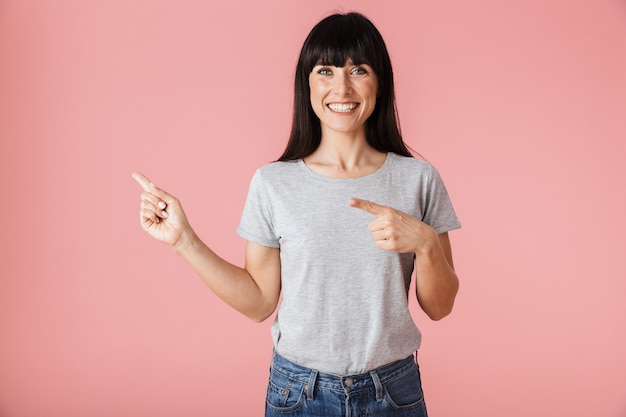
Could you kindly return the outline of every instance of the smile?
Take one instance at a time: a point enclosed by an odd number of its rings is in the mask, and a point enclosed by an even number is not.
[[[359,103],[332,103],[327,105],[332,111],[342,113],[349,112],[353,110],[359,106]]]

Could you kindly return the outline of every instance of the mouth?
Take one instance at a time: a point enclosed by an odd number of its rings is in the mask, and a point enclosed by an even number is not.
[[[355,109],[359,106],[360,103],[330,103],[326,105],[328,106],[327,107],[334,112],[342,113],[346,113],[351,111]]]

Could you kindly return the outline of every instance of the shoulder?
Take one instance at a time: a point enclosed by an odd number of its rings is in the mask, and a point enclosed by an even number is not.
[[[300,160],[295,160],[293,161],[281,161],[273,162],[258,168],[252,178],[252,185],[256,187],[280,187],[292,182],[294,178],[299,178],[298,173],[302,171],[300,164]]]
[[[391,158],[392,166],[392,170],[404,175],[415,176],[422,176],[429,177],[436,171],[433,165],[425,160],[416,158],[399,155],[394,153],[390,153],[389,156]]]
[[[257,169],[256,175],[265,177],[269,177],[280,176],[299,170],[300,160],[294,160],[292,161],[278,161],[270,163],[261,167]]]

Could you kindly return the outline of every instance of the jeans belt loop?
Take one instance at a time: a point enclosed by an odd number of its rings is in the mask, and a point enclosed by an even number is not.
[[[370,373],[376,389],[376,398],[377,402],[382,402],[383,400],[383,387],[378,375],[376,371],[374,370],[370,372]]]
[[[318,375],[318,371],[316,370],[312,370],[309,379],[307,386],[307,400],[312,401],[314,398],[314,389],[316,381]]]

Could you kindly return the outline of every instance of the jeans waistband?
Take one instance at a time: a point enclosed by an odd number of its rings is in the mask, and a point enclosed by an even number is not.
[[[341,376],[317,371],[294,363],[274,352],[272,363],[272,370],[304,383],[312,390],[314,386],[347,392],[368,389],[375,387],[377,391],[382,391],[381,384],[393,379],[412,367],[416,366],[415,357],[411,355],[404,359],[396,361],[368,372],[358,374]]]

